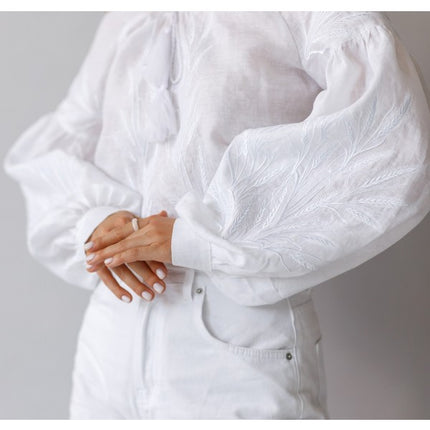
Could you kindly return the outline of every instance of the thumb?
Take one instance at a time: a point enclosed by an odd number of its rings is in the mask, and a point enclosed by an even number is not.
[[[162,210],[159,214],[159,215],[167,217],[168,215],[166,211],[164,210]]]

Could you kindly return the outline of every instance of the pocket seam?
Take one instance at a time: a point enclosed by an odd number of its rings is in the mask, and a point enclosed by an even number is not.
[[[318,383],[318,401],[320,405],[322,408],[326,408],[326,405],[325,394],[323,390],[323,378],[324,378],[321,360],[321,346],[322,336],[320,336],[315,342],[316,357],[317,361]]]

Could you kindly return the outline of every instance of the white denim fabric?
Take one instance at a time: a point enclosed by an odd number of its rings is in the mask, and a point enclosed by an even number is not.
[[[148,303],[136,297],[127,307],[100,282],[91,297],[79,335],[73,375],[73,388],[70,406],[70,419],[253,419],[328,418],[326,399],[326,386],[319,327],[313,303],[308,292],[299,294],[274,304],[255,307],[244,307],[225,297],[205,272],[184,269],[181,273],[173,267],[165,293]]]
[[[361,264],[388,248],[414,228],[430,210],[429,161],[430,111],[416,66],[384,13],[373,12],[109,12],[103,17],[91,46],[67,94],[54,111],[44,115],[20,135],[5,157],[6,173],[18,181],[26,198],[28,247],[32,256],[63,280],[92,292],[78,338],[70,409],[70,418],[153,419],[172,418],[328,418],[321,330],[311,297],[312,288]],[[163,211],[176,218],[172,235],[172,264],[167,264],[166,292],[147,303],[134,294],[130,305],[119,301],[85,265],[84,241],[108,214],[125,209],[143,217]]]

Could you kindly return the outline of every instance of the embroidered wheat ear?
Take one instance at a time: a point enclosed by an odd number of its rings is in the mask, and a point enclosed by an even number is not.
[[[402,200],[390,195],[390,190],[398,186],[400,179],[409,177],[421,166],[407,166],[395,167],[387,165],[385,171],[374,167],[380,164],[385,167],[381,160],[388,152],[377,149],[390,142],[389,138],[400,124],[406,121],[411,101],[408,95],[401,105],[385,111],[378,111],[378,99],[376,94],[363,109],[303,121],[302,129],[293,124],[254,129],[252,133],[248,131],[238,136],[235,148],[229,152],[227,160],[228,172],[227,189],[220,190],[213,187],[211,191],[216,199],[225,199],[225,193],[229,196],[229,210],[224,222],[223,237],[236,242],[271,250],[279,255],[286,267],[289,259],[304,270],[315,268],[323,255],[335,254],[342,242],[333,239],[332,226],[341,224],[347,228],[360,224],[382,232],[380,211],[405,206]],[[288,154],[289,140],[299,140]],[[361,175],[366,178],[362,183],[357,180]]]

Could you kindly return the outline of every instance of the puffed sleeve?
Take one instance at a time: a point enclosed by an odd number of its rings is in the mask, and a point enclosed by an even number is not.
[[[430,209],[429,162],[430,114],[424,91],[411,58],[395,32],[386,22],[367,23],[345,32],[345,39],[325,37],[303,19],[303,26],[295,30],[304,70],[323,88],[315,100],[311,114],[302,122],[246,129],[234,137],[227,148],[203,198],[192,190],[183,195],[174,208],[178,215],[173,227],[172,240],[172,264],[206,271],[223,293],[240,304],[253,306],[273,303],[315,286],[363,263],[392,245],[422,221]]]
[[[128,14],[111,12],[103,16],[87,53],[64,98],[53,111],[40,117],[21,134],[8,151],[4,160],[4,168],[7,174],[19,183],[24,196],[27,219],[27,246],[31,255],[52,272],[67,282],[90,290],[96,287],[99,277],[86,271],[84,243],[99,223],[108,215],[119,210],[128,210],[136,214],[140,211],[141,197],[139,193],[116,181],[93,163],[93,157],[101,131],[103,98],[106,79],[117,48],[117,44],[128,19]]]

